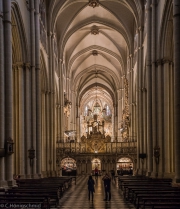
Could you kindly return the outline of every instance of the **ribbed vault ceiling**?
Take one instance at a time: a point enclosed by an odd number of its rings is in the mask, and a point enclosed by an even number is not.
[[[95,100],[98,96],[99,103],[108,105],[112,108],[116,102],[118,89],[122,88],[122,76],[127,75],[127,58],[133,51],[133,41],[136,29],[140,27],[138,17],[141,10],[141,0],[99,0],[99,6],[94,8],[88,5],[89,0],[68,0],[64,1],[54,0],[49,5],[49,9],[52,21],[52,30],[56,31],[58,43],[58,48],[59,54],[65,65],[66,73],[66,78],[70,78],[72,90],[77,92],[79,104],[83,107],[88,104],[92,105]],[[96,35],[91,32],[95,31]]]

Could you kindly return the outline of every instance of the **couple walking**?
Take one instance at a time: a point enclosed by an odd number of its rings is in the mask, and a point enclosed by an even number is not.
[[[107,173],[102,179],[104,181],[104,185],[105,197],[104,201],[111,200],[111,179]],[[88,183],[89,198],[90,201],[90,195],[92,198],[92,202],[93,200],[95,190],[94,187],[95,183],[92,177],[93,176],[89,176],[89,179],[87,185]]]

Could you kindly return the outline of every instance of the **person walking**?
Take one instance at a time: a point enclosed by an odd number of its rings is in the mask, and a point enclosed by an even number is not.
[[[102,179],[104,182],[105,198],[104,201],[105,201],[109,200],[110,202],[111,198],[111,180],[110,176],[106,173],[104,177]]]
[[[97,166],[95,169],[95,178],[97,181],[98,177],[98,171],[99,173]]]
[[[114,167],[111,171],[111,176],[112,180],[116,181],[115,180],[115,172]]]
[[[89,201],[90,199],[90,195],[92,197],[92,201],[93,201],[93,197],[94,195],[93,194],[95,191],[94,187],[95,183],[92,177],[93,176],[89,176],[88,183],[87,182],[89,194]]]

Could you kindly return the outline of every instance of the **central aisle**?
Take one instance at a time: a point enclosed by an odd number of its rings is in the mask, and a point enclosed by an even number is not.
[[[65,193],[61,200],[60,199],[59,207],[57,208],[70,209],[84,209],[88,208],[99,209],[127,209],[134,209],[135,207],[131,204],[125,201],[124,200],[119,189],[118,188],[116,183],[114,182],[111,183],[111,201],[103,201],[104,197],[103,182],[101,177],[98,177],[98,180],[94,182],[96,183],[95,187],[94,200],[93,202],[88,200],[88,192],[87,185],[88,177],[77,177],[77,182],[75,186],[73,181],[73,184]],[[93,179],[95,180],[94,176]]]

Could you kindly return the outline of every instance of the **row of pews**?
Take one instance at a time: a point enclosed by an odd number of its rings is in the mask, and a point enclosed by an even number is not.
[[[71,186],[74,180],[76,185],[76,177],[48,177],[50,178],[32,179],[19,179],[16,181],[18,186],[10,188],[6,190],[1,189],[0,192],[0,204],[1,208],[14,208],[18,209],[23,208],[42,208],[47,209],[58,206],[59,201],[63,195],[66,190]]]
[[[172,179],[166,178],[151,178],[144,176],[119,176],[118,181],[119,188],[121,189],[123,195],[125,200],[129,201],[134,204],[137,209],[169,209],[175,209],[180,208],[180,187],[173,187],[172,184]]]

